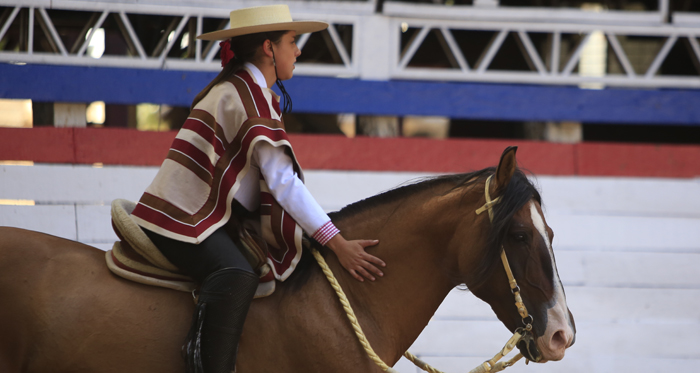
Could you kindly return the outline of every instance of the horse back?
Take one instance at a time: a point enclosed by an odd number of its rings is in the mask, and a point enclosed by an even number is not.
[[[111,274],[105,266],[104,252],[80,243],[36,232],[13,228],[0,227],[0,334],[0,371],[9,373],[22,372],[124,372],[172,372],[185,371],[180,355],[180,346],[186,333],[192,309],[192,299],[186,294],[173,291],[153,288],[125,281]]]
[[[0,359],[0,373],[34,372],[71,373],[105,372],[165,373],[184,372],[185,367],[180,354],[194,307],[191,296],[183,292],[153,287],[127,281],[112,274],[105,266],[104,252],[83,244],[40,233],[0,226]],[[240,347],[238,368],[242,372],[275,372],[280,370],[306,372],[373,372],[378,369],[366,356],[345,319],[343,311],[330,286],[317,268],[302,289],[294,289],[288,284],[281,284],[272,296],[254,301],[249,313]]]

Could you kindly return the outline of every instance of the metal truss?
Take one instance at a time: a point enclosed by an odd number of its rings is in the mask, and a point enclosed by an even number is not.
[[[176,70],[220,71],[220,63],[215,60],[219,51],[219,43],[195,40],[192,34],[202,34],[204,17],[220,19],[219,29],[229,28],[228,18],[223,18],[231,8],[231,4],[224,4],[226,10],[212,3],[195,8],[176,1],[160,4],[157,0],[144,4],[127,4],[119,2],[101,2],[82,0],[63,1],[21,0],[18,5],[16,0],[0,0],[0,6],[6,6],[4,14],[0,11],[0,41],[4,37],[22,10],[28,11],[28,20],[21,24],[26,47],[18,51],[0,50],[0,62],[27,63]],[[355,34],[358,17],[352,13],[370,13],[369,3],[361,6],[344,5],[339,8],[349,10],[343,14],[333,14],[318,12],[307,14],[293,11],[296,20],[313,19],[328,22],[331,26],[320,36],[335,63],[298,63],[296,72],[301,75],[354,76],[358,74],[358,65],[353,57],[357,55],[357,44],[352,42],[352,50],[347,49],[337,30],[338,25],[351,25]],[[113,17],[127,46],[127,52],[123,55],[105,55],[97,59],[85,54],[96,30],[103,26],[108,17]],[[47,10],[58,10],[93,13],[85,25],[73,46],[65,46]],[[162,34],[158,43],[152,50],[145,50],[129,18],[131,14],[174,17]],[[170,52],[187,31],[194,50],[187,58],[169,56]],[[39,25],[50,45],[50,51],[36,51],[35,23]],[[268,1],[239,1],[232,8],[264,4]],[[306,33],[298,39],[297,45],[303,52],[311,35]]]
[[[561,84],[599,83],[612,86],[647,87],[700,87],[700,70],[696,76],[678,76],[658,75],[659,70],[674,45],[681,41],[687,41],[692,50],[696,65],[700,62],[700,46],[697,39],[700,34],[700,28],[664,26],[653,27],[641,26],[590,25],[499,22],[466,22],[395,18],[393,22],[393,40],[397,53],[393,55],[391,77],[405,79],[421,79],[510,83]],[[603,32],[615,56],[624,70],[624,74],[605,75],[600,77],[583,76],[573,72],[580,61],[582,53],[594,32]],[[635,36],[661,38],[666,39],[646,71],[636,71],[618,38],[625,36]],[[442,48],[453,66],[449,68],[422,68],[410,67],[409,63],[423,43],[431,30],[438,33]],[[509,34],[517,38],[532,71],[489,70],[490,65]],[[495,35],[482,51],[478,60],[474,66],[470,66],[453,36],[454,30],[489,31]],[[531,33],[546,34],[551,41],[548,53],[549,61],[544,61],[530,37]],[[561,43],[564,34],[582,35],[581,39],[572,51],[562,60]],[[402,25],[420,29],[403,49],[399,47],[401,42]]]
[[[384,14],[392,16],[392,54],[390,78],[511,83],[575,85],[591,83],[610,86],[700,88],[700,46],[697,39],[700,34],[700,16],[683,13],[673,14],[674,23],[668,23],[669,0],[659,0],[659,10],[651,12],[633,11],[617,11],[595,12],[572,9],[518,8],[438,7],[430,5],[408,5],[396,2],[385,3]],[[621,73],[595,77],[582,75],[575,71],[593,34],[602,32],[621,68]],[[659,70],[675,44],[682,42],[688,44],[697,74],[690,76],[659,75]],[[642,70],[640,61],[635,61],[624,49],[620,39],[628,37],[664,39],[649,66]],[[410,63],[419,49],[424,45],[430,32],[435,34],[439,43],[451,66],[447,67],[412,67]],[[504,42],[510,34],[514,38],[531,71],[491,69],[493,58],[504,49]],[[488,44],[478,51],[479,57],[473,65],[469,64],[453,34],[458,30],[490,32],[494,35]],[[562,36],[577,35],[578,44],[562,53]],[[546,46],[536,46],[531,39],[531,34],[545,34],[548,41]],[[407,27],[418,30],[406,44],[401,47],[401,36]]]
[[[333,63],[298,63],[295,73],[299,75],[356,77],[375,80],[398,79],[572,85],[592,83],[608,86],[700,88],[700,16],[695,14],[672,14],[673,23],[669,23],[668,0],[659,0],[659,11],[651,12],[614,11],[595,13],[569,9],[452,7],[385,2],[382,14],[375,14],[376,1],[316,1],[288,0],[295,19],[321,19],[331,25],[314,46],[324,45]],[[27,14],[20,23],[25,47],[12,51],[0,49],[0,62],[179,70],[218,71],[221,67],[216,59],[219,49],[218,43],[195,41],[193,35],[201,34],[206,20],[217,19],[219,29],[228,28],[228,20],[223,18],[229,10],[246,6],[273,4],[273,0],[241,0],[226,2],[219,0],[200,0],[196,7],[186,0],[144,0],[137,2],[77,0],[0,0],[0,38],[0,42],[21,14]],[[577,70],[585,47],[597,31],[605,35],[610,55],[618,61],[619,71],[609,71],[603,76],[583,76]],[[97,60],[85,53],[95,31],[109,20],[116,23],[127,49],[124,55],[105,55]],[[73,45],[65,45],[50,15],[53,10],[72,11],[91,14]],[[135,15],[170,16],[171,21],[153,47],[145,48],[130,19]],[[678,76],[658,74],[676,43],[685,43],[698,74]],[[493,69],[494,59],[505,49],[509,37],[515,40],[529,69]],[[651,62],[646,64],[624,49],[627,37],[661,39],[659,46]],[[446,57],[449,66],[416,67],[411,61],[425,44],[436,41]],[[492,33],[490,41],[478,51],[468,51],[470,56],[476,53],[480,56],[471,63],[465,58],[464,40],[454,36],[463,30]],[[191,48],[186,56],[173,56],[172,50],[185,34],[189,35]],[[35,29],[42,31],[49,46],[48,50],[37,51]],[[306,55],[309,40],[320,36],[306,34],[299,39],[298,45]],[[410,39],[402,41],[402,26],[416,30]],[[532,34],[546,34],[547,43],[534,42]],[[343,35],[338,31],[342,24],[346,31]],[[348,35],[347,26],[353,27]]]

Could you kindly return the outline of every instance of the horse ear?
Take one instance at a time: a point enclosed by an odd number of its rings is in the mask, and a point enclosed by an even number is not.
[[[502,154],[499,164],[496,171],[495,178],[496,192],[499,192],[505,189],[513,175],[516,169],[517,165],[516,156],[517,146],[511,146],[506,148]]]

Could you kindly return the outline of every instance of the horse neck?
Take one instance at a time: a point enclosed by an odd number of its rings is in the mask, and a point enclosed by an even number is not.
[[[459,258],[449,252],[455,232],[462,219],[464,198],[462,194],[449,193],[445,195],[445,190],[433,190],[393,203],[380,206],[339,221],[338,225],[347,239],[379,239],[380,243],[376,248],[368,248],[368,252],[379,257],[388,264],[383,270],[385,275],[374,282],[366,281],[362,283],[352,279],[336,260],[335,256],[329,255],[331,266],[346,292],[375,351],[390,364],[396,362],[418,336],[449,292],[456,284],[453,276],[458,269]],[[461,199],[456,205],[455,197]]]

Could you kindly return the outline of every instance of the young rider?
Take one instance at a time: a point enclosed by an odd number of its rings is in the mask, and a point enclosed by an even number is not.
[[[328,25],[323,22],[293,22],[286,4],[232,10],[230,29],[202,34],[199,39],[220,40],[223,70],[194,100],[191,113],[180,131],[153,182],[146,190],[133,213],[134,218],[164,255],[184,273],[192,277],[201,284],[198,307],[193,318],[193,328],[186,344],[188,369],[207,372],[230,372],[235,369],[236,352],[246,315],[258,285],[258,277],[225,229],[227,224],[260,207],[261,178],[278,203],[307,234],[333,251],[345,269],[359,281],[384,275],[379,268],[386,265],[380,259],[366,252],[364,248],[377,244],[376,240],[345,240],[303,184],[285,132],[278,97],[270,88],[276,83],[283,93],[285,112],[291,108],[291,102],[281,82],[292,77],[296,59],[301,53],[295,43],[296,35],[325,29]]]

